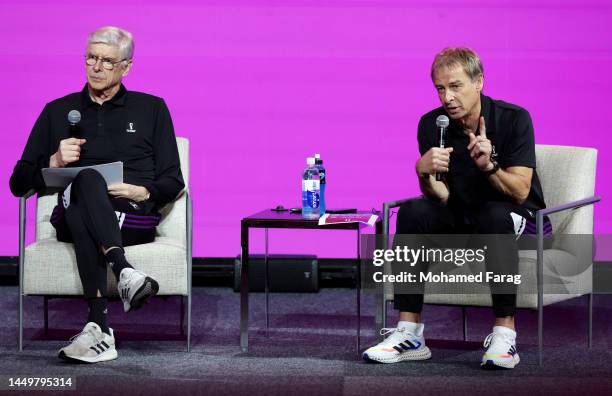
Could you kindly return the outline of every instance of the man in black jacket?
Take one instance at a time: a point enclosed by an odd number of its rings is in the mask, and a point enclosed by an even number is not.
[[[81,92],[74,93],[48,103],[35,123],[21,158],[17,163],[10,180],[10,188],[14,195],[21,196],[31,189],[42,191],[45,187],[40,169],[48,167],[88,166],[118,161],[123,161],[124,183],[107,185],[100,173],[92,169],[82,170],[67,188],[58,195],[58,203],[51,216],[51,222],[56,229],[58,240],[74,243],[78,269],[89,310],[87,322],[82,332],[66,347],[59,351],[60,358],[93,363],[115,359],[117,354],[113,332],[107,323],[107,263],[118,280],[118,290],[126,312],[139,308],[158,291],[159,285],[155,280],[132,267],[125,258],[123,246],[153,242],[160,215],[156,210],[174,200],[184,187],[171,117],[163,99],[142,93],[127,91],[121,82],[131,69],[134,44],[130,33],[116,27],[106,27],[93,32],[89,37],[85,59],[87,83]],[[66,116],[73,110],[80,112],[81,120],[74,126]]]
[[[397,216],[396,245],[400,235],[449,234],[487,234],[486,270],[497,275],[514,277],[518,270],[518,240],[535,228],[535,212],[545,207],[542,190],[536,171],[534,133],[530,115],[524,108],[501,101],[492,99],[482,94],[484,81],[483,69],[479,58],[472,50],[465,48],[448,48],[436,55],[431,68],[431,77],[442,106],[429,112],[421,118],[418,128],[418,142],[421,156],[415,165],[420,187],[425,198],[410,201],[401,206]],[[392,363],[407,360],[424,360],[432,356],[423,336],[424,325],[420,321],[423,302],[423,281],[416,281],[407,292],[395,294],[394,304],[400,315],[397,328],[387,329],[389,336],[381,343],[365,351],[364,358],[369,361]],[[491,283],[493,309],[495,320],[492,333],[485,340],[486,351],[481,361],[482,368],[512,368],[520,362],[517,351],[514,316],[516,309],[516,284],[508,282],[507,286]],[[435,119],[444,115],[450,120],[444,148],[440,148]],[[416,272],[428,272],[427,262],[420,261],[412,268]],[[550,222],[546,218],[545,230],[551,232]],[[437,180],[436,174],[443,175],[442,180]]]

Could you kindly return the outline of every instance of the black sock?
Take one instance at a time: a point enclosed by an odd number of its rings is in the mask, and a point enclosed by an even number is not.
[[[93,322],[99,325],[102,331],[103,332],[110,335],[110,332],[107,323],[107,299],[103,297],[100,297],[87,300],[89,309],[88,322]]]
[[[122,248],[113,248],[107,252],[105,257],[111,268],[111,269],[115,275],[116,279],[119,280],[121,271],[126,268],[133,268],[126,260],[124,252]]]

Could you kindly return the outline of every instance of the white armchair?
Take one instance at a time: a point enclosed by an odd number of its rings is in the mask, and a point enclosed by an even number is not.
[[[542,358],[543,330],[543,307],[558,302],[584,295],[588,295],[588,347],[592,345],[592,244],[583,238],[580,244],[573,243],[569,235],[593,235],[593,204],[601,199],[594,196],[597,149],[561,146],[536,145],[537,172],[543,189],[544,197],[548,207],[537,212],[538,250],[519,250],[519,272],[523,281],[518,290],[517,301],[517,308],[538,310],[538,360],[540,365]],[[472,289],[447,291],[443,294],[433,291],[433,285],[426,285],[424,299],[425,304],[462,306],[464,339],[467,339],[467,325],[465,308],[472,306],[492,306],[491,295],[485,291]],[[564,288],[554,292],[554,287],[543,286],[546,275],[559,277],[559,274],[571,273],[570,269],[575,268],[579,258],[585,270],[561,280],[571,288]],[[377,327],[385,327],[387,306],[394,298],[392,284],[385,284],[380,309],[377,315]],[[544,250],[543,221],[544,216],[550,216],[554,233],[567,236],[555,240],[551,249]],[[383,204],[383,241],[388,247],[390,210],[409,200],[405,199]],[[537,293],[528,291],[523,285],[537,285]],[[591,265],[584,265],[585,253]]]
[[[126,257],[132,265],[158,280],[160,288],[157,296],[181,296],[181,334],[184,330],[184,300],[187,300],[187,322],[186,326],[187,350],[190,351],[191,331],[191,285],[192,263],[192,204],[189,192],[189,143],[187,139],[178,137],[177,142],[182,173],[186,187],[173,202],[165,206],[161,211],[162,215],[155,242],[125,247]],[[19,351],[23,349],[23,296],[44,296],[45,332],[48,326],[47,302],[49,297],[62,297],[81,296],[83,291],[78,272],[73,244],[57,241],[54,227],[50,223],[50,216],[53,208],[57,202],[57,194],[39,196],[36,203],[36,240],[25,248],[26,202],[36,192],[30,191],[20,199],[19,268]],[[110,296],[117,296],[117,287],[114,275],[108,270],[108,290]]]

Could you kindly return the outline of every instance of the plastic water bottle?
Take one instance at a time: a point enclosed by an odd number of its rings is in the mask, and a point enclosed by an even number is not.
[[[315,158],[309,157],[307,160],[307,166],[302,177],[302,216],[307,219],[318,219],[320,216],[320,178],[318,170],[315,165]]]
[[[326,173],[325,169],[323,165],[323,161],[320,156],[320,154],[315,154],[315,165],[319,171],[320,181],[320,213],[321,215],[325,214],[326,203],[325,200],[326,178]]]

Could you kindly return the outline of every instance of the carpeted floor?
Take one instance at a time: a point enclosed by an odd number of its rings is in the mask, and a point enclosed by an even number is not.
[[[588,351],[586,343],[587,322],[585,297],[545,308],[545,350],[543,367],[537,366],[537,340],[536,313],[522,310],[517,317],[520,365],[512,371],[484,371],[479,368],[482,341],[490,331],[492,318],[489,309],[469,308],[469,342],[462,341],[461,310],[457,308],[427,306],[424,312],[426,338],[434,356],[427,362],[408,362],[391,365],[365,364],[357,355],[355,339],[354,289],[323,289],[317,294],[273,294],[271,298],[271,328],[266,338],[263,294],[251,294],[251,347],[249,353],[241,353],[239,346],[239,296],[228,288],[194,288],[192,353],[187,353],[179,327],[180,300],[176,298],[156,299],[139,311],[124,315],[118,302],[111,303],[108,317],[117,337],[119,360],[95,365],[72,365],[56,359],[57,350],[82,328],[86,305],[80,300],[55,299],[49,302],[50,334],[43,335],[42,297],[26,297],[26,327],[24,352],[17,352],[17,313],[18,295],[16,287],[0,287],[0,375],[75,376],[77,391],[68,393],[145,395],[190,394],[224,395],[237,394],[260,395],[306,394],[310,395],[415,394],[484,394],[525,391],[531,394],[596,394],[612,392],[612,296],[595,296],[593,348]],[[375,342],[372,295],[364,295],[362,345],[367,346]]]

